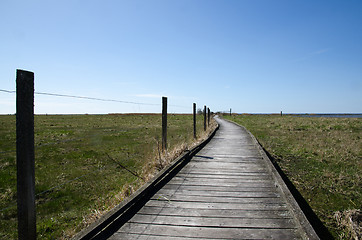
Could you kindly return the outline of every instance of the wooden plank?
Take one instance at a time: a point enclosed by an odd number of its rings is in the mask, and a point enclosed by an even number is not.
[[[265,166],[261,165],[260,163],[254,162],[244,162],[240,163],[230,162],[226,162],[208,161],[202,161],[198,162],[191,162],[190,165],[190,169],[191,167],[200,168],[205,168],[206,165],[208,169],[212,168],[233,169],[242,169],[244,170],[246,168],[261,168],[265,169]]]
[[[180,183],[180,184],[189,183],[196,183],[202,185],[205,183],[208,183],[208,185],[231,184],[248,183],[270,183],[271,179],[270,177],[268,178],[251,178],[253,179],[247,178],[234,179],[228,178],[199,178],[179,177],[175,177],[169,182],[173,184],[181,182]]]
[[[241,218],[227,218],[227,216],[223,217],[211,217],[179,216],[166,216],[143,214],[136,214],[128,223],[158,224],[162,225],[179,226],[188,226],[211,227],[241,228],[253,228],[276,229],[276,228],[283,229],[291,229],[295,227],[293,219],[288,218],[288,219],[281,218],[277,219],[263,219]]]
[[[117,233],[110,238],[108,239],[113,240],[117,239],[138,240],[193,240],[198,239],[193,237],[174,236],[169,236],[151,235],[147,234],[129,233]],[[209,238],[207,239],[211,239],[213,238]]]
[[[238,198],[234,197],[223,197],[201,196],[184,196],[180,195],[176,196],[157,195],[157,196],[151,200],[160,201],[168,201],[171,205],[175,202],[179,202],[200,203],[207,203],[211,204],[218,203],[230,204],[234,203],[247,204],[276,204],[280,203],[280,199],[276,197],[263,197],[259,198],[255,197],[242,197]]]
[[[218,155],[228,155],[231,151],[235,154],[230,156],[249,156],[253,155],[258,156],[259,153],[257,149],[256,148],[251,149],[245,148],[247,149],[237,149],[241,146],[227,146],[229,147],[220,148],[218,151]],[[205,148],[207,149],[203,149],[203,154],[207,156],[213,157],[213,149],[215,148]]]
[[[280,197],[280,193],[275,191],[275,189],[271,188],[262,188],[248,187],[250,188],[236,189],[238,190],[232,189],[224,189],[220,188],[216,190],[206,190],[206,191],[202,189],[168,189],[164,188],[158,191],[156,194],[181,194],[193,196],[193,195],[204,196],[226,196],[245,197],[252,196],[256,197],[271,196],[268,194],[273,194]]]
[[[231,173],[238,174],[242,174],[246,171],[247,172],[263,172],[267,170],[265,167],[249,167],[241,168],[243,167],[237,168],[232,168],[216,167],[212,167],[206,168],[203,166],[190,165],[190,166],[187,165],[183,172],[183,173],[192,172],[197,172],[202,171],[211,173],[226,174]]]
[[[239,161],[237,160],[244,161],[250,161],[263,160],[263,158],[261,156],[257,155],[243,156],[245,155],[228,155],[230,154],[224,155],[216,154],[212,154],[212,156],[206,156],[199,153],[199,154],[194,156],[192,160],[193,161],[199,159],[207,159],[212,160],[212,159],[216,160],[225,161],[231,160],[229,161]]]
[[[226,181],[222,182],[224,188],[225,187],[231,187],[236,188],[246,186],[254,187],[257,186],[261,187],[262,186],[267,186],[271,187],[272,185],[273,184],[269,181],[265,180],[240,180],[239,182],[235,183],[227,183]],[[220,186],[221,181],[213,181],[215,182],[209,181],[201,181],[201,180],[195,183],[194,181],[184,180],[171,180],[168,185],[179,185],[180,187],[193,186]]]
[[[219,217],[226,216],[229,218],[251,218],[255,219],[259,218],[266,219],[292,218],[288,210],[284,209],[285,210],[264,210],[258,209],[254,210],[248,209],[244,210],[240,209],[238,211],[227,209],[205,209],[185,208],[163,207],[144,206],[139,212],[141,214],[148,214],[170,216],[188,216]]]
[[[190,169],[185,169],[181,170],[179,174],[199,174],[218,175],[236,176],[251,175],[261,175],[263,174],[268,176],[267,169],[259,170],[252,170],[238,171],[234,171],[232,172],[224,170],[225,171],[221,171],[206,169],[192,169],[188,168]]]
[[[202,162],[196,163],[190,162],[186,167],[185,169],[209,169],[207,170],[216,169],[229,171],[234,171],[236,170],[240,172],[241,169],[241,173],[242,172],[249,169],[266,169],[266,166],[254,163],[228,163],[208,162]]]
[[[270,176],[266,175],[259,175],[261,176],[256,175],[250,176],[252,175],[237,176],[239,177],[230,176],[226,175],[222,176],[199,175],[179,175],[173,178],[176,180],[180,180],[187,179],[188,181],[197,182],[202,181],[221,182],[236,183],[246,181],[246,180],[251,181],[264,181],[268,180],[271,181],[272,179]]]
[[[178,176],[186,176],[201,175],[217,176],[228,177],[234,177],[236,178],[240,176],[256,176],[265,175],[270,176],[267,171],[245,171],[241,173],[234,173],[228,172],[218,173],[206,170],[199,169],[191,172],[181,171],[179,172]]]
[[[163,189],[172,189],[177,190],[175,189],[182,190],[194,190],[213,191],[242,191],[248,189],[258,188],[262,188],[269,189],[275,187],[271,185],[274,183],[264,184],[256,184],[248,183],[243,186],[244,185],[240,185],[237,187],[229,186],[227,189],[225,186],[207,185],[195,185],[187,184],[189,185],[183,184],[184,185],[174,184],[168,184],[163,187]]]
[[[227,163],[209,162],[200,162],[196,163],[192,162],[186,166],[186,169],[191,168],[200,168],[204,169],[221,168],[226,170],[229,169],[240,168],[244,169],[246,167],[250,167],[266,169],[265,167],[267,166],[254,163]]]
[[[242,155],[238,154],[231,154],[233,153],[222,154],[215,152],[209,155],[209,156],[215,158],[224,159],[231,159],[236,158],[236,159],[240,158],[244,159],[253,158],[262,159],[262,157],[258,154],[249,154],[251,155],[245,154]],[[208,156],[205,152],[203,151],[198,154],[198,155],[205,156],[205,155]]]
[[[245,152],[251,150],[255,150],[256,146],[251,145],[248,143],[244,141],[240,141],[237,139],[233,139],[229,141],[223,140],[217,140],[213,141],[209,144],[203,148],[203,153],[207,152],[211,152],[215,154],[221,155],[225,154],[226,155],[236,155],[243,156],[237,153],[241,152]],[[229,148],[235,148],[231,151],[227,152],[223,151],[226,149],[231,149]]]
[[[192,159],[192,162],[198,162],[202,161],[207,162],[229,162],[238,163],[249,162],[253,162],[262,163],[264,159],[255,157],[253,158],[246,158],[240,157],[226,158],[211,156],[197,156]]]
[[[185,178],[194,179],[195,181],[199,178],[214,179],[230,179],[234,180],[247,179],[271,179],[270,175],[264,174],[242,174],[234,175],[218,174],[198,173],[191,173],[187,174],[179,174],[174,178]]]
[[[245,198],[245,201],[250,201],[253,199],[260,201],[260,199],[269,199],[278,198],[281,196],[274,192],[217,192],[213,192],[209,193],[204,191],[177,191],[176,193],[173,191],[160,191],[150,199],[156,200],[160,199],[181,200],[185,200],[183,201],[189,200],[209,202],[223,202],[227,201],[231,202],[235,201],[236,202],[242,202]],[[282,201],[279,198],[278,201]]]
[[[250,139],[241,139],[236,136],[236,138],[231,138],[233,137],[229,136],[229,139],[217,140],[213,141],[210,145],[208,145],[206,149],[209,149],[211,146],[216,145],[227,148],[227,147],[231,146],[235,146],[239,147],[241,146],[243,147],[239,149],[242,150],[246,148],[255,148],[255,144],[254,146],[252,142],[250,142]],[[234,150],[233,152],[231,152],[229,153],[235,154]],[[219,148],[218,151],[216,152],[219,152]],[[236,150],[238,150],[237,148]]]
[[[156,225],[157,224],[148,225],[150,224],[131,223],[127,223],[122,227],[118,233],[132,233],[144,235],[169,236],[190,237],[206,239],[301,239],[297,234],[296,229],[283,229],[245,228],[232,228],[212,227],[202,228],[204,227],[182,226]],[[121,234],[113,236],[120,240]]]
[[[222,160],[223,163],[227,163],[242,164],[260,164],[264,161],[260,159],[254,160],[250,160],[230,159],[228,160]],[[220,163],[221,160],[219,159],[213,159],[197,158],[192,160],[192,163],[197,163],[201,162],[208,163],[212,162],[216,163]]]
[[[222,155],[227,156],[228,154],[228,152],[232,151],[236,154],[234,155],[229,155],[232,156],[251,156],[253,155],[258,156],[259,152],[258,154],[257,149],[246,149],[235,151],[231,149],[233,149],[231,145],[230,148],[225,148],[221,150],[217,153],[220,153],[217,155]],[[205,149],[205,152],[204,150],[203,155],[211,157],[215,157],[216,155],[213,154],[212,149]],[[240,147],[239,145],[238,147]]]
[[[151,200],[147,202],[145,206],[162,207],[188,208],[207,209],[229,209],[240,210],[244,209],[265,210],[286,210],[287,208],[286,204],[282,203],[267,203],[263,204],[253,203],[215,203],[193,202],[171,201],[163,201]]]
[[[237,142],[233,142],[238,140],[234,139],[233,141],[224,141],[226,140],[220,141],[214,141],[210,144],[205,147],[204,149],[205,151],[212,150],[215,152],[214,148],[212,147],[217,146],[218,148],[216,153],[218,154],[222,154],[223,152],[223,150],[227,149],[234,148],[233,151],[230,151],[225,154],[229,154],[231,153],[235,155],[236,152],[241,151],[255,150],[256,148],[256,146],[252,144],[246,143],[241,141]]]
[[[205,186],[201,186],[200,188],[191,186],[187,188],[182,187],[176,188],[171,188],[167,186],[158,191],[158,193],[174,193],[195,194],[206,195],[204,196],[216,194],[215,195],[215,196],[219,195],[228,194],[235,194],[235,196],[242,195],[245,193],[255,192],[253,193],[266,192],[266,193],[270,192],[274,193],[276,189],[269,187],[248,187],[236,189],[232,188],[224,188],[221,186],[211,186],[213,187]]]

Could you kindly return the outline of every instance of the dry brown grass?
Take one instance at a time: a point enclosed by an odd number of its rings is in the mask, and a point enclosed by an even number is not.
[[[199,134],[199,136],[195,140],[190,143],[185,142],[181,142],[176,146],[170,150],[164,151],[161,150],[161,143],[155,139],[157,146],[155,149],[153,154],[146,165],[144,167],[142,172],[142,176],[148,181],[154,177],[157,172],[161,170],[168,165],[175,159],[186,151],[191,149],[209,137],[212,132],[214,131],[217,126],[216,122],[213,118],[210,122],[210,125],[207,130]]]
[[[339,226],[344,229],[339,236],[339,239],[345,239],[358,240],[362,239],[362,213],[360,209],[352,209],[354,210],[340,211],[336,211],[334,215],[335,218]]]

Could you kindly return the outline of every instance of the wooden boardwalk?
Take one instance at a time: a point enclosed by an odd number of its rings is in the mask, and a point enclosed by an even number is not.
[[[301,211],[289,202],[294,200],[280,183],[271,165],[261,152],[260,148],[246,130],[236,125],[217,118],[220,128],[212,140],[170,181],[161,189],[126,223],[113,234],[109,239],[176,239],[298,239],[319,239],[314,231],[301,213]]]

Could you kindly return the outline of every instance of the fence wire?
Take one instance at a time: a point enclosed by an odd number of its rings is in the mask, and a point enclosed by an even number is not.
[[[74,183],[81,182],[91,174],[100,174],[106,172],[108,172],[111,167],[116,168],[120,168],[128,172],[126,175],[130,174],[139,179],[145,182],[145,180],[142,176],[138,174],[137,170],[133,170],[132,167],[128,167],[122,162],[113,157],[112,158],[107,152],[106,155],[109,161],[110,159],[111,164],[102,165],[101,167],[96,167],[88,170],[91,172],[83,171],[85,172],[80,172],[76,175],[69,176],[64,178],[64,182],[61,183],[57,182],[53,182],[53,184],[49,184],[47,188],[39,189],[39,193],[35,194],[37,205],[43,204],[43,198],[45,199],[48,193],[55,192],[57,193],[62,190],[68,187]],[[100,98],[85,96],[63,94],[44,92],[34,92],[35,95],[42,95],[54,97],[68,98],[88,100],[98,101],[105,102],[112,102],[125,104],[129,104],[151,106],[162,106],[162,104],[149,103],[143,102],[138,102],[119,100],[116,99]],[[47,146],[60,145],[69,142],[75,142],[82,141],[82,138],[75,138],[71,139],[60,140],[56,142],[39,142],[34,146],[36,150]],[[17,200],[8,201],[8,205],[4,208],[0,209],[1,216],[6,211],[13,208],[17,205]],[[182,108],[192,110],[191,104],[189,107],[185,106],[178,105],[168,104],[169,108],[170,107]],[[2,149],[8,151],[0,151],[0,156],[12,153],[16,153],[16,150],[12,150]],[[0,92],[11,94],[16,94],[16,91],[12,90],[0,89]],[[100,154],[93,157],[101,159],[105,157]],[[47,201],[58,201],[58,199],[49,198]],[[126,159],[122,159],[126,162],[130,159],[126,156]],[[95,128],[92,130],[98,129],[102,129],[100,128]],[[127,156],[129,155],[128,151]]]
[[[110,102],[114,102],[128,104],[142,105],[153,106],[161,106],[162,104],[147,103],[141,102],[126,101],[122,100],[111,99],[99,98],[84,96],[73,95],[63,94],[54,93],[40,92],[34,92],[34,94],[38,95],[42,95],[58,97],[72,98],[81,99],[92,100],[97,101]],[[0,92],[11,93],[16,93],[16,91],[12,90],[10,90],[0,89]],[[169,104],[169,106],[174,107],[189,109],[190,107]]]

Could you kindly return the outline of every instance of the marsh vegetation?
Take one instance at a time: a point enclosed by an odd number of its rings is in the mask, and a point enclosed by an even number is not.
[[[309,118],[288,116],[266,115],[234,115],[224,117],[244,126],[253,133],[263,146],[272,156],[324,224],[336,239],[352,239],[356,232],[347,218],[357,219],[356,214],[361,218],[360,208],[362,204],[362,185],[361,181],[362,171],[362,163],[361,159],[362,153],[362,118]]]

